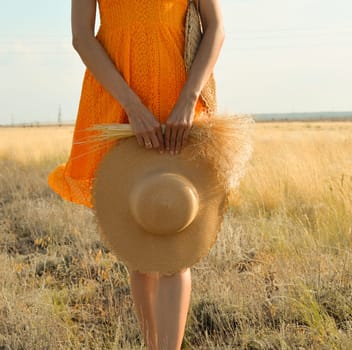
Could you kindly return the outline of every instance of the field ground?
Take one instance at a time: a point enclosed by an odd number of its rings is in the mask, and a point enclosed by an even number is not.
[[[192,300],[182,349],[245,349],[250,350],[273,349],[352,349],[352,122],[279,122],[275,123],[258,123],[255,127],[254,152],[246,174],[228,212],[217,241],[208,256],[192,268]],[[0,128],[0,349],[144,349],[130,294],[128,271],[104,246],[99,239],[91,212],[86,208],[63,200],[47,187],[47,173],[68,157],[73,127],[41,127],[37,128]]]

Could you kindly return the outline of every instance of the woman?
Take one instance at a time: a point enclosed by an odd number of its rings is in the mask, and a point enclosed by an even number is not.
[[[154,149],[174,155],[180,152],[185,144],[194,119],[207,110],[199,95],[215,66],[224,38],[224,31],[219,0],[200,1],[199,8],[204,28],[204,35],[191,69],[186,76],[183,58],[184,36],[184,23],[188,0],[72,0],[72,22],[73,46],[87,67],[83,83],[80,103],[73,137],[74,141],[83,140],[87,135],[84,129],[96,123],[130,123],[139,145],[149,150]],[[190,268],[171,275],[164,275],[157,272],[143,273],[136,271],[129,271],[130,275],[132,296],[135,303],[138,318],[148,349],[170,350],[180,349],[183,337],[190,302],[191,284],[191,275]],[[76,203],[92,207],[90,190],[97,164],[111,146],[105,146],[92,153],[84,143],[74,142],[68,162],[57,167],[49,176],[48,181],[50,186],[64,198]],[[101,25],[96,36],[94,32],[97,2],[100,10]],[[165,134],[162,133],[161,124],[166,124]]]

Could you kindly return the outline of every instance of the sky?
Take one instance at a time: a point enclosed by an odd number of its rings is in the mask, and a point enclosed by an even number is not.
[[[352,111],[352,0],[221,0],[221,4],[225,27],[225,41],[214,71],[217,84],[218,108],[220,113],[275,113],[333,111]],[[71,45],[70,0],[11,0],[2,3],[0,17],[0,124],[31,122],[55,122],[61,109],[61,119],[65,122],[75,122],[85,67]]]

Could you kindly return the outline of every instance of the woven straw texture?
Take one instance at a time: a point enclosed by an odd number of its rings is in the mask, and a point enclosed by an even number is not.
[[[172,273],[195,264],[203,257],[207,255],[217,239],[229,201],[229,197],[234,187],[238,187],[240,178],[245,174],[246,165],[251,156],[254,120],[248,115],[237,115],[229,117],[215,117],[197,120],[191,130],[189,137],[189,142],[177,157],[166,154],[160,155],[157,150],[145,150],[138,145],[131,129],[120,124],[110,125],[98,125],[94,128],[102,133],[85,142],[108,142],[115,139],[119,144],[108,153],[99,166],[93,189],[93,209],[96,217],[100,235],[113,252],[132,269],[143,272],[157,271],[165,273]],[[194,221],[184,230],[175,234],[164,236],[149,234],[135,221],[128,203],[135,184],[143,182],[143,178],[148,178],[148,173],[159,173],[183,174],[197,189],[199,196],[199,211]],[[155,209],[152,213],[155,221],[168,219]]]
[[[193,0],[189,0],[186,16],[185,27],[185,46],[184,55],[186,70],[189,71],[195,58],[198,48],[202,39],[203,33],[203,28],[200,15],[197,4]],[[203,88],[200,95],[203,101],[205,102],[208,113],[211,115],[215,114],[217,109],[216,94],[216,84],[213,72],[209,78],[209,79]]]
[[[213,166],[212,161],[205,159],[193,160],[193,152],[190,148],[186,148],[177,156],[161,155],[156,151],[149,151],[138,146],[136,139],[132,137],[124,140],[110,151],[100,164],[93,189],[94,216],[97,220],[100,235],[106,244],[114,254],[133,270],[144,272],[158,271],[164,273],[173,273],[187,267],[192,266],[209,253],[209,251],[216,241],[227,205],[226,197]],[[199,198],[199,210],[193,222],[185,229],[180,232],[166,235],[151,234],[146,232],[134,219],[129,204],[130,195],[136,183],[140,183],[150,173],[162,173],[180,174],[184,176],[196,187]],[[159,214],[155,211],[156,221],[166,220]]]

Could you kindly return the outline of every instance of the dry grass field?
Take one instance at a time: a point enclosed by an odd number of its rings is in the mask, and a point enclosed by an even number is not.
[[[244,349],[249,350],[280,349],[352,350],[352,122],[278,122],[274,123],[256,123],[255,128],[254,152],[246,174],[228,212],[217,241],[209,255],[192,268],[192,297],[182,349]],[[129,286],[129,276],[125,266],[104,247],[99,239],[91,212],[86,208],[63,200],[47,187],[47,173],[68,157],[73,127],[40,127],[36,128],[0,128],[0,350],[81,349],[145,349],[134,311]]]

